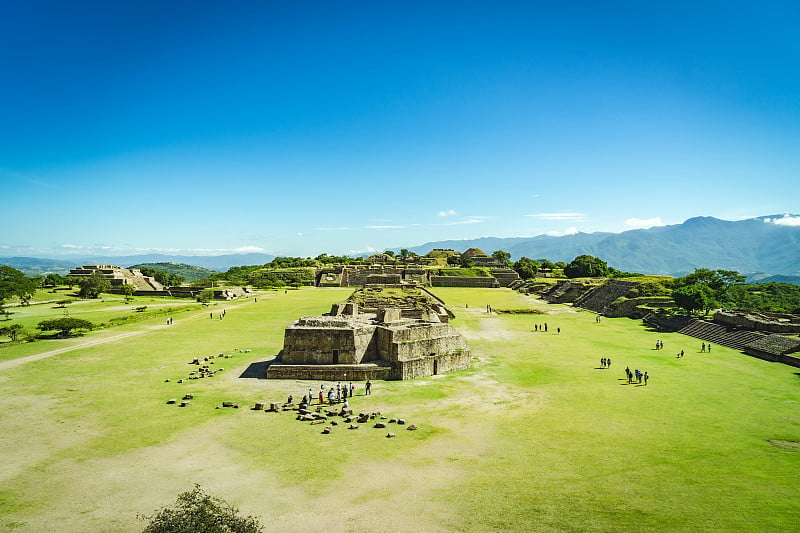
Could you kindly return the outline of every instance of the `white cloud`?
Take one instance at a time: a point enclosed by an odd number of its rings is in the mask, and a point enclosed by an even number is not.
[[[60,246],[63,248],[70,249],[82,249],[86,247],[82,246],[73,244],[64,244]]]
[[[381,251],[380,249],[371,246],[367,246],[365,249],[361,250],[350,250],[348,254],[355,255],[369,253],[371,254],[374,253]]]
[[[441,217],[445,217],[452,216],[456,215],[456,211],[452,209],[448,209],[450,210],[445,210],[437,212],[437,216]]]
[[[800,216],[793,216],[787,214],[780,218],[772,219],[772,223],[780,225],[791,226],[800,226]],[[765,219],[765,222],[769,221],[769,219]]]
[[[491,218],[487,216],[468,216],[462,220],[445,223],[444,225],[450,226],[451,225],[460,225],[481,223]]]
[[[348,231],[352,229],[351,227],[345,227],[341,226],[343,227],[321,227],[313,228],[315,232],[316,231]]]
[[[562,231],[550,231],[546,232],[546,235],[557,237],[577,234],[580,231],[576,228],[572,227]]]
[[[374,225],[370,226],[365,226],[366,229],[380,230],[400,229],[404,229],[408,226],[400,225]]]
[[[625,220],[625,225],[631,228],[638,229],[644,229],[657,226],[662,226],[664,225],[660,217],[656,217],[647,219],[642,219],[634,217]]]
[[[560,213],[544,213],[527,215],[525,216],[547,220],[553,220],[557,221],[570,220],[580,220],[585,219],[587,215],[583,213],[569,212],[562,212]]]
[[[237,253],[241,253],[243,254],[250,253],[265,253],[265,250],[263,248],[255,246],[243,246],[233,250]]]

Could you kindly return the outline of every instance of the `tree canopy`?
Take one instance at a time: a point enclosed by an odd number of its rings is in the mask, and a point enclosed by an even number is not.
[[[564,267],[564,273],[568,278],[589,277],[608,277],[609,271],[606,262],[596,257],[589,255],[580,255]]]
[[[511,266],[522,279],[526,279],[535,278],[539,268],[539,264],[537,262],[526,257],[522,257]]]
[[[497,250],[492,253],[492,257],[499,261],[502,264],[507,266],[510,262],[511,254],[508,252],[501,250]]]
[[[15,297],[19,298],[23,303],[27,303],[33,296],[37,288],[37,283],[33,280],[25,276],[22,272],[7,265],[0,265],[0,307],[8,299]]]
[[[102,274],[98,272],[93,272],[91,275],[83,277],[77,278],[77,284],[79,287],[79,296],[82,298],[96,298],[103,292],[107,292],[111,287],[110,282],[104,278]]]
[[[44,331],[60,331],[59,336],[64,337],[68,337],[73,330],[79,330],[83,329],[88,330],[94,329],[95,324],[87,320],[72,318],[62,318],[58,319],[52,319],[40,321],[37,326],[37,329]]]
[[[173,507],[165,507],[152,516],[142,518],[150,521],[142,533],[259,533],[263,531],[263,527],[257,519],[251,516],[244,517],[240,515],[239,510],[218,497],[206,494],[199,485],[195,485],[194,489],[180,494]]]

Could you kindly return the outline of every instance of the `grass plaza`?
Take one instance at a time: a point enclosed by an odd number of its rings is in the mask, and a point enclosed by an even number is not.
[[[260,379],[259,370],[281,350],[285,327],[298,316],[322,314],[353,291],[346,288],[306,289],[260,293],[258,297],[204,307],[171,302],[173,314],[148,317],[75,338],[44,340],[0,349],[0,445],[4,459],[0,471],[0,531],[141,531],[148,516],[196,483],[262,521],[267,530],[294,531],[785,531],[795,529],[800,509],[800,377],[796,368],[760,360],[721,346],[700,354],[700,341],[675,333],[659,333],[637,320],[603,318],[568,306],[547,304],[506,289],[432,288],[457,316],[451,323],[469,342],[473,358],[470,369],[415,380],[375,382],[369,397],[359,381],[350,404],[354,412],[374,411],[418,425],[417,432],[395,427],[395,439],[368,423],[351,432],[341,425],[323,436],[320,426],[297,421],[291,412],[267,413],[250,409],[257,402],[281,402],[321,387],[316,381]],[[108,300],[70,306],[70,316],[106,321],[129,314],[140,304]],[[14,320],[33,324],[40,317],[63,312],[43,303],[14,309]],[[217,354],[214,377],[190,380],[191,360]],[[649,384],[627,383],[625,367],[649,372]],[[166,403],[187,394],[194,396],[186,408]],[[240,409],[218,408],[225,402],[236,402]],[[611,368],[601,368],[600,358],[611,358]]]

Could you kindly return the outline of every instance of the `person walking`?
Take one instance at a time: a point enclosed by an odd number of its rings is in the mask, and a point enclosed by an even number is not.
[[[646,370],[644,373],[644,384],[646,387],[649,378],[648,373]]]

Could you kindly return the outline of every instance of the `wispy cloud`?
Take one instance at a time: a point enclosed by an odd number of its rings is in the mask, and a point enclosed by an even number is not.
[[[456,216],[456,211],[452,209],[448,209],[450,210],[443,210],[438,212],[436,216],[442,217]]]
[[[260,247],[254,246],[242,246],[233,250],[237,253],[241,253],[243,254],[250,253],[264,253],[267,251]]]
[[[385,230],[400,229],[404,229],[408,227],[409,226],[401,225],[371,225],[369,226],[365,226],[366,229],[378,230],[379,231]]]
[[[647,219],[643,219],[632,217],[625,220],[625,225],[630,228],[635,229],[644,229],[652,227],[660,226],[664,225],[660,217],[655,217]]]
[[[484,222],[490,219],[492,217],[484,216],[468,216],[460,220],[444,223],[445,226],[460,225],[473,224],[480,223]]]
[[[60,190],[61,187],[35,177],[5,168],[0,168],[0,177],[3,177],[7,179],[30,184],[40,188],[55,190]]]
[[[554,231],[556,230],[546,232],[546,235],[557,237],[578,234],[579,230],[573,226],[562,231]]]
[[[800,226],[800,216],[795,216],[787,214],[782,217],[770,219],[768,218],[764,219],[765,222],[771,222],[778,225],[793,226]]]
[[[313,228],[314,231],[348,231],[354,229],[351,227],[339,226],[341,227],[321,227]]]
[[[539,219],[546,220],[560,221],[571,220],[580,220],[584,219],[588,216],[584,213],[570,212],[561,212],[559,213],[543,213],[526,215],[526,216]]]
[[[376,253],[381,251],[382,250],[371,246],[367,246],[365,249],[359,250],[349,250],[349,254],[355,255],[368,253],[373,254],[371,253]]]

